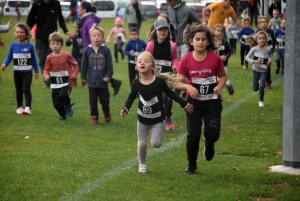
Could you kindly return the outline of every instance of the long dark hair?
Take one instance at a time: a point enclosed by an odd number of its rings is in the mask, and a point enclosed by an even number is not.
[[[90,12],[96,13],[97,11],[96,7],[89,2],[84,1],[83,0],[80,4],[81,7],[86,10],[87,13]]]
[[[210,29],[205,26],[201,24],[195,24],[195,23],[191,25],[187,25],[184,31],[183,36],[183,41],[188,47],[189,52],[194,51],[194,47],[190,44],[190,40],[193,40],[194,36],[195,38],[196,33],[203,32],[201,33],[205,33],[206,36],[209,44],[208,45],[206,48],[208,50],[216,50],[216,48],[213,41],[213,36],[210,30]]]

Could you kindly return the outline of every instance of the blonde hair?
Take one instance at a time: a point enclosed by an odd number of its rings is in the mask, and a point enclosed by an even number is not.
[[[101,32],[102,36],[103,39],[104,37],[104,29],[100,28],[102,27],[97,26],[97,25],[95,22],[92,26],[92,27],[89,32],[90,32],[91,35],[91,32],[95,30],[99,30]]]
[[[60,34],[59,32],[54,32],[50,34],[49,37],[49,43],[52,42],[58,42],[62,44],[63,46],[63,38]]]
[[[259,16],[258,21],[259,25],[260,23],[261,18],[262,19],[266,19],[268,23],[269,21],[269,19],[265,16]]]
[[[223,29],[223,26],[221,24],[217,24],[212,27],[212,28],[215,32],[216,28],[221,28],[223,32],[224,27]]]

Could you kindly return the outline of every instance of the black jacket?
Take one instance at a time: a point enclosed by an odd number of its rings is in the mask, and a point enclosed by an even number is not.
[[[68,32],[63,15],[61,9],[60,2],[56,0],[50,0],[50,2],[45,4],[44,0],[36,0],[38,1],[34,2],[30,11],[27,18],[27,24],[31,29],[37,23],[37,27],[36,38],[44,41],[48,41],[49,35],[50,34],[56,31],[57,31],[57,21],[59,20],[60,27],[61,27],[64,32],[64,33]]]

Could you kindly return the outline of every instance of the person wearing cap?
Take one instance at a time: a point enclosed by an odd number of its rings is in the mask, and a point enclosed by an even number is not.
[[[200,22],[199,18],[195,12],[191,7],[187,6],[185,2],[182,0],[167,0],[167,4],[169,5],[167,12],[168,15],[170,19],[171,23],[174,26],[176,34],[178,38],[178,43],[177,41],[178,47],[178,58],[179,60],[188,53],[188,50],[186,46],[183,42],[183,34],[184,30],[188,24],[196,23],[200,23]]]
[[[154,24],[154,29],[150,35],[150,40],[147,46],[145,51],[150,52],[153,56],[155,60],[157,67],[157,73],[164,73],[170,74],[176,71],[176,68],[178,63],[177,48],[177,44],[171,41],[170,35],[170,31],[168,22],[164,19],[158,19]],[[171,118],[172,114],[172,106],[173,100],[169,98],[166,94],[163,93],[163,99],[164,111],[166,126],[166,130],[174,130],[174,125]]]
[[[128,26],[129,30],[131,27],[137,27],[139,31],[141,26],[142,21],[148,20],[147,19],[145,15],[145,11],[142,4],[137,0],[131,0],[131,2],[128,2],[125,7],[124,15],[123,16],[123,21],[125,22],[126,18],[128,22]]]
[[[118,51],[119,53],[120,51],[122,60],[125,58],[124,52],[123,52],[122,48],[125,42],[126,42],[126,38],[127,38],[125,30],[122,26],[123,20],[122,22],[122,18],[118,17],[115,20],[115,27],[112,28],[107,38],[106,43],[108,43],[109,42],[112,35],[114,35],[114,50],[115,62],[117,63],[119,62],[118,57]]]

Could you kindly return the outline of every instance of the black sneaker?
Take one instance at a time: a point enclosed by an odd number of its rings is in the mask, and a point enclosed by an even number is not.
[[[62,116],[57,119],[58,121],[62,121],[66,120],[66,116]]]
[[[122,83],[122,81],[120,80],[116,80],[115,78],[114,82],[113,86],[112,86],[114,90],[114,94],[112,95],[117,95],[117,94],[119,91],[120,87]]]
[[[215,153],[214,144],[208,145],[209,144],[205,144],[205,146],[203,150],[203,154],[204,158],[208,161],[211,161],[213,158]]]
[[[122,61],[125,57],[125,55],[122,51],[121,56]]]
[[[276,67],[275,72],[275,74],[279,74],[280,68],[278,67]]]
[[[193,175],[197,173],[195,171],[199,168],[196,166],[192,166],[188,165],[184,173],[186,175]]]

